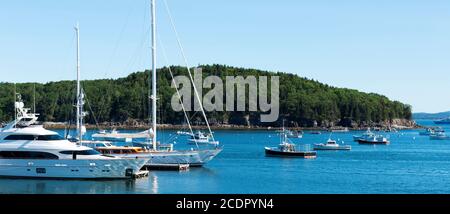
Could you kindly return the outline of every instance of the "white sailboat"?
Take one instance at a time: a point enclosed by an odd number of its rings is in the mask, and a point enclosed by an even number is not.
[[[213,149],[201,149],[198,147],[183,151],[173,149],[173,144],[165,145],[162,144],[157,141],[157,71],[156,44],[156,4],[155,0],[151,0],[152,28],[152,65],[151,74],[152,78],[151,83],[152,86],[150,99],[152,112],[151,117],[151,128],[147,131],[151,133],[148,145],[144,143],[143,147],[130,147],[116,146],[109,144],[101,144],[99,147],[99,142],[92,141],[90,142],[82,142],[84,145],[92,147],[105,154],[121,157],[133,158],[138,157],[149,157],[150,159],[146,166],[149,167],[161,167],[179,165],[188,165],[194,167],[200,167],[206,164],[219,154],[222,150],[217,143]],[[211,134],[211,138],[215,141],[207,120],[206,115],[203,110],[203,114]],[[194,85],[194,89],[198,99],[198,93]],[[189,124],[190,129],[192,134],[192,130]]]

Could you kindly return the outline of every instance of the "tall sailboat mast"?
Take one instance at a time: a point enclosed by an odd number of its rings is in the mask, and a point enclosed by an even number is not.
[[[77,130],[78,138],[81,143],[82,140],[82,105],[81,94],[80,75],[80,48],[79,29],[79,24],[78,22],[75,28],[77,39],[77,93],[76,116]]]
[[[156,77],[157,73],[156,68],[157,67],[156,62],[157,58],[156,57],[156,0],[151,0],[151,11],[152,21],[151,19],[152,27],[152,80],[151,98],[152,102],[152,125],[153,133],[152,144],[153,150],[156,150],[157,136],[157,96]]]

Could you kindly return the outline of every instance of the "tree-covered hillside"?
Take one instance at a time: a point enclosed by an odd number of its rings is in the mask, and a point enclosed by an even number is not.
[[[396,119],[412,119],[411,106],[395,101],[391,101],[386,97],[381,95],[362,93],[355,90],[336,88],[292,74],[267,72],[253,69],[247,69],[218,65],[207,65],[202,67],[204,76],[213,75],[220,76],[224,81],[226,76],[270,76],[275,75],[280,76],[280,120],[285,119],[300,126],[324,126],[332,124],[346,126],[371,122],[381,122]],[[127,78],[83,81],[82,84],[88,100],[85,109],[90,112],[87,118],[88,123],[103,122],[122,122],[132,119],[145,121],[148,116],[148,84],[149,72],[139,72],[131,74]],[[74,119],[75,87],[75,81],[61,81],[42,84],[25,83],[16,85],[17,92],[21,94],[27,106],[32,107],[34,86],[36,88],[36,112],[41,114],[40,119],[44,121],[65,122]],[[170,103],[175,90],[171,88],[171,78],[167,68],[163,68],[158,71],[159,122],[163,124],[183,124],[184,116],[182,112],[173,112]],[[247,124],[273,126],[277,124],[259,124],[259,112],[208,112],[208,116],[213,123],[220,124],[248,125]],[[6,122],[13,118],[14,84],[8,83],[0,83],[0,121]],[[187,75],[186,68],[180,67],[171,67],[175,75]],[[194,121],[202,115],[193,115]],[[206,94],[208,90],[204,89],[202,93]]]

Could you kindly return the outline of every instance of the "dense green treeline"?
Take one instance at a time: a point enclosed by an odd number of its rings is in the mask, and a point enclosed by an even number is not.
[[[221,77],[224,81],[226,76],[269,76],[276,75],[280,77],[280,119],[286,119],[301,126],[322,126],[331,124],[349,126],[353,123],[360,124],[371,122],[380,122],[395,119],[412,119],[411,106],[395,101],[391,101],[385,96],[364,93],[353,90],[332,87],[315,81],[306,79],[292,74],[267,72],[258,70],[238,68],[220,65],[202,66],[204,76],[215,75]],[[131,119],[144,120],[148,117],[149,87],[148,83],[149,72],[139,72],[131,74],[127,77],[114,80],[110,79],[100,80],[83,81],[82,85],[87,97],[85,109],[89,114],[86,119],[88,123],[103,122],[123,122]],[[16,84],[16,91],[21,94],[23,99],[28,107],[33,107],[34,87],[36,92],[36,112],[40,113],[40,119],[44,121],[64,122],[74,120],[75,86],[75,81],[62,81],[43,84],[26,83]],[[179,124],[184,123],[184,116],[182,112],[173,112],[170,103],[175,91],[171,86],[171,78],[167,68],[163,68],[158,71],[158,101],[159,123],[166,124]],[[213,123],[243,125],[268,125],[272,126],[277,124],[259,124],[260,112],[207,112],[208,116]],[[14,84],[8,83],[0,83],[0,121],[6,122],[13,118]],[[187,75],[186,68],[175,66],[171,68],[175,75]],[[195,123],[200,121],[200,114],[191,114]],[[209,90],[203,89],[203,95]]]

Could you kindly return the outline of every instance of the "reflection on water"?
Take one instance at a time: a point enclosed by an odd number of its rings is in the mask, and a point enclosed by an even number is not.
[[[152,188],[151,188],[153,192],[153,193],[157,194],[158,192],[158,177],[155,175],[151,176],[150,175],[151,185],[152,183]]]

